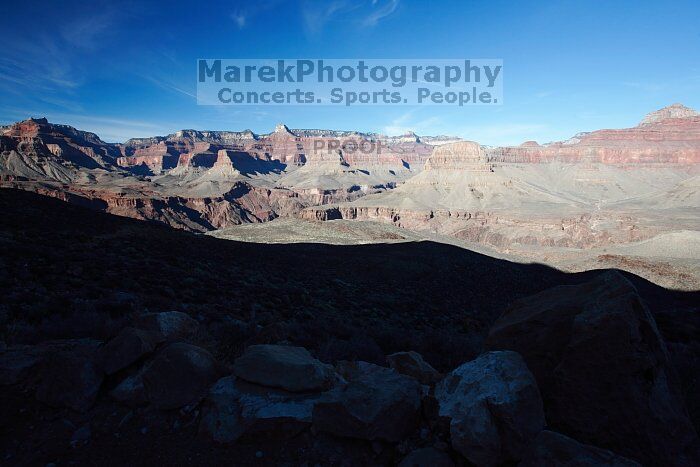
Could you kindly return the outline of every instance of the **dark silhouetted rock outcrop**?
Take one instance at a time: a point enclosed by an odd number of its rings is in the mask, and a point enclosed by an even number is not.
[[[543,398],[549,426],[578,440],[611,450],[649,465],[699,465],[698,438],[685,409],[668,353],[654,320],[632,284],[618,272],[608,272],[585,284],[556,287],[516,302],[494,324],[487,341],[487,348],[515,350],[520,353],[537,379]]]
[[[692,308],[685,309],[672,309],[655,313],[654,317],[666,343],[674,366],[679,375],[687,409],[697,432],[700,433],[700,397],[698,397],[698,391],[700,387],[700,339],[700,309]]]

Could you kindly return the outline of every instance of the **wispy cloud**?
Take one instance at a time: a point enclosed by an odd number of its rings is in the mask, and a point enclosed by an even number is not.
[[[47,36],[40,35],[31,41],[25,41],[20,38],[14,39],[12,50],[7,50],[5,56],[0,59],[0,79],[9,82],[13,85],[17,85],[37,91],[45,91],[55,89],[76,88],[82,79],[75,73],[75,69],[70,58],[60,45]]]
[[[348,0],[321,1],[315,0],[305,0],[302,6],[302,14],[305,32],[309,35],[317,35],[325,26],[332,19],[342,12],[347,12],[352,8],[356,8]]]
[[[166,77],[161,75],[157,75],[152,70],[150,74],[136,74],[141,78],[163,89],[181,94],[195,100],[197,99],[195,92],[187,90],[184,86],[178,84]]]
[[[372,11],[366,16],[362,22],[363,25],[368,27],[375,26],[378,22],[392,14],[396,10],[399,5],[399,0],[390,0],[383,2],[376,0],[372,0]]]
[[[5,98],[12,96],[11,100],[16,102],[35,103],[56,108],[76,110],[80,107],[77,92],[79,87],[83,82],[83,75],[73,64],[72,57],[47,36],[38,33],[34,40],[28,42],[19,37],[13,39],[13,46],[5,48],[0,59],[0,94],[4,94]]]
[[[412,131],[420,135],[435,134],[441,130],[442,120],[439,116],[432,116],[425,118],[416,119],[417,108],[412,108],[393,120],[382,128],[383,133],[390,136],[405,134]]]
[[[163,49],[152,49],[141,56],[141,58],[147,57],[147,61],[152,65],[148,68],[137,67],[132,69],[127,69],[127,72],[139,79],[147,82],[167,91],[181,95],[193,100],[197,100],[195,85],[189,78],[191,76],[183,76],[177,72],[186,67],[175,50],[162,48]]]
[[[255,1],[246,1],[238,2],[237,8],[229,15],[235,26],[239,29],[245,28],[248,24],[252,20],[261,13],[262,13],[273,8],[279,4],[281,0],[257,0]]]
[[[239,29],[241,29],[245,27],[246,23],[246,16],[244,12],[238,11],[231,14],[231,17],[234,22]]]
[[[42,30],[16,34],[12,39],[12,46],[3,48],[0,58],[0,90],[25,96],[29,90],[37,101],[52,93],[72,94],[86,81],[86,65],[88,61],[85,56],[97,51],[114,37],[118,20],[128,14],[126,8],[103,7],[93,12],[86,11],[74,16],[57,26],[55,30]]]
[[[115,9],[103,10],[95,14],[81,17],[73,20],[64,25],[61,29],[61,35],[65,41],[74,46],[90,50],[95,50],[99,48],[104,37],[110,34],[116,24],[119,17],[119,11]]]
[[[303,0],[302,5],[302,14],[304,29],[309,36],[316,36],[322,31],[328,23],[336,21],[350,23],[355,27],[374,27],[382,20],[394,13],[399,5],[400,0],[377,0],[365,1],[335,0],[331,1],[313,0]]]

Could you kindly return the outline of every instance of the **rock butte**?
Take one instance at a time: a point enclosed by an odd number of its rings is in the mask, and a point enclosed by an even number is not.
[[[132,139],[120,144],[102,142],[98,135],[32,118],[0,129],[0,186],[25,189],[119,215],[162,222],[177,228],[205,232],[282,217],[315,220],[379,221],[420,232],[429,232],[526,258],[543,256],[534,248],[553,248],[551,263],[561,265],[565,249],[593,250],[614,247],[615,251],[591,256],[591,260],[633,269],[636,265],[616,259],[618,245],[651,241],[663,235],[692,244],[700,227],[696,211],[700,204],[700,114],[686,107],[676,104],[651,113],[633,128],[580,133],[567,141],[542,144],[530,140],[513,147],[489,147],[447,136],[427,137],[409,133],[395,137],[350,131],[291,129],[280,123],[271,133],[183,130],[166,136]],[[667,279],[655,262],[642,266],[650,279],[685,288],[700,286],[700,268],[693,264]]]

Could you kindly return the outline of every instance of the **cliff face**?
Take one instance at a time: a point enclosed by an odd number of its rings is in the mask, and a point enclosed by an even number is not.
[[[222,132],[182,130],[167,136],[132,139],[123,144],[108,144],[93,134],[62,125],[51,124],[45,119],[30,119],[1,129],[0,136],[0,174],[3,186],[27,189],[124,216],[159,221],[175,227],[198,231],[206,231],[240,223],[266,221],[281,215],[291,215],[310,205],[331,202],[347,201],[393,187],[401,177],[406,178],[412,174],[411,166],[421,169],[431,150],[431,146],[421,143],[417,137],[393,139],[359,133],[315,130],[292,130],[279,124],[271,134],[257,135],[248,130],[240,132]]]
[[[461,141],[435,147],[425,164],[425,169],[393,190],[360,198],[352,202],[307,208],[299,215],[306,219],[351,219],[389,222],[401,227],[443,234],[505,250],[518,247],[594,248],[646,240],[666,231],[681,228],[696,230],[699,226],[697,216],[685,214],[687,209],[698,209],[696,181],[700,168],[700,115],[677,104],[650,114],[638,125],[630,129],[602,130],[580,134],[568,141],[541,145],[531,140],[514,147],[486,148],[475,142]],[[668,214],[669,209],[683,214]]]
[[[506,247],[511,243],[585,246],[647,238],[656,233],[628,211],[695,207],[695,180],[700,166],[700,114],[676,104],[647,115],[640,124],[632,128],[582,133],[567,141],[541,145],[531,140],[514,147],[487,148],[478,143],[446,137],[423,137],[410,133],[395,137],[349,131],[315,130],[291,130],[281,123],[270,133],[183,130],[161,137],[132,139],[123,144],[108,144],[94,134],[34,118],[0,129],[0,174],[2,185],[42,192],[74,201],[83,200],[95,207],[126,216],[154,220],[199,232],[245,222],[260,222],[284,215],[297,215],[314,220],[335,218],[384,220],[407,228],[426,229]]]
[[[241,179],[241,173],[234,165],[248,171],[268,169],[255,166],[260,162],[244,151],[227,150],[203,139],[230,140],[235,138],[196,132],[180,132],[169,140],[160,139],[134,140],[123,146],[105,143],[94,134],[77,130],[68,126],[51,124],[45,119],[30,119],[2,129],[0,137],[0,186],[23,189],[127,217],[161,222],[173,227],[202,232],[242,223],[268,221],[280,215],[290,214],[308,205],[290,190],[254,186]],[[185,187],[156,182],[139,176],[167,169],[210,172],[210,178],[229,181],[224,186],[213,188],[207,193],[194,194]]]
[[[105,143],[95,134],[78,130],[70,126],[49,124],[46,119],[36,119],[32,118],[6,127],[0,131],[2,138],[2,170],[4,175],[51,178],[55,176],[64,181],[72,179],[79,171],[96,169],[113,170],[120,150],[116,145]]]
[[[696,117],[700,117],[700,113],[679,103],[675,103],[671,105],[647,114],[640,124],[641,125],[653,124],[681,119],[692,119]]]
[[[597,162],[622,165],[629,164],[680,164],[687,165],[700,163],[700,114],[678,104],[670,106],[648,114],[639,125],[632,128],[613,130],[601,130],[580,134],[566,142],[556,142],[542,147],[531,141],[517,147],[509,147],[495,148],[488,151],[489,159],[494,162],[518,162],[543,163],[556,161],[567,162]]]
[[[220,149],[235,150],[249,153],[252,157],[262,160],[276,161],[291,168],[303,166],[317,155],[338,151],[348,164],[357,165],[361,168],[390,166],[395,167],[413,167],[420,170],[432,149],[431,145],[421,142],[417,135],[388,138],[380,135],[324,130],[292,130],[280,123],[271,134],[256,135],[249,131],[241,132],[200,132],[192,130],[185,130],[163,137],[159,137],[130,140],[122,146],[122,156],[117,163],[124,168],[134,169],[141,167],[155,174],[160,174],[170,169],[186,165],[191,155],[206,149],[202,149],[206,143]],[[188,156],[181,160],[182,155]]]
[[[82,186],[74,186],[68,187],[7,178],[0,181],[0,187],[21,189],[104,212],[130,218],[159,222],[174,228],[197,232],[205,232],[239,224],[265,222],[280,216],[289,216],[308,206],[308,202],[294,192],[286,190],[255,187],[243,182],[238,182],[227,192],[220,196],[200,197],[172,196],[150,191],[133,189],[117,191],[98,189]]]
[[[462,141],[443,145],[435,148],[432,152],[431,156],[427,159],[425,166],[425,170],[459,170],[482,171],[490,171],[491,167],[487,160],[485,151],[478,143],[470,141]]]

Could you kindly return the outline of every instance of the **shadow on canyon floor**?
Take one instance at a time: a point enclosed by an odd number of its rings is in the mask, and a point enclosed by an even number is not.
[[[557,285],[582,283],[599,274],[599,270],[571,275],[543,265],[511,263],[445,244],[430,242],[344,246],[317,244],[263,244],[241,243],[170,229],[163,225],[113,216],[28,192],[0,189],[0,285],[0,346],[35,344],[53,339],[91,338],[106,341],[144,312],[184,311],[199,322],[201,331],[190,341],[210,351],[220,361],[229,364],[249,345],[257,343],[287,343],[305,347],[322,361],[359,360],[383,364],[388,353],[415,349],[440,371],[448,371],[480,354],[490,326],[511,302]],[[195,438],[196,426],[184,427],[170,438],[148,437],[140,426],[103,446],[95,439],[89,451],[66,454],[58,431],[74,432],[75,426],[62,425],[63,412],[50,413],[29,394],[8,391],[1,415],[0,431],[20,433],[41,440],[41,447],[29,446],[21,462],[47,462],[56,456],[91,462],[149,461],[180,462],[231,462],[232,458],[256,462],[257,450],[253,445],[230,446],[214,452]],[[700,302],[700,292],[687,293],[668,290],[625,272],[656,317],[661,332],[668,341],[680,340],[691,328],[674,318],[690,311]],[[267,448],[280,459],[290,460],[284,451],[305,452],[292,443],[269,444]],[[105,411],[103,419],[129,416],[124,409],[101,405],[88,415],[94,419],[96,411]],[[372,446],[359,443],[357,462],[372,454]],[[109,379],[100,390],[105,393],[116,384]],[[154,415],[154,423],[169,422]],[[14,408],[27,406],[20,416]]]
[[[409,349],[420,351],[435,367],[445,371],[477,355],[488,328],[510,302],[556,285],[581,283],[598,274],[597,270],[570,275],[544,265],[516,263],[490,257],[453,246],[430,242],[344,246],[317,244],[257,244],[233,242],[169,229],[160,225],[105,214],[26,192],[0,189],[1,228],[0,279],[5,286],[2,309],[2,339],[9,343],[33,343],[52,338],[107,337],[136,311],[182,310],[226,334],[231,319],[254,321],[265,328],[258,339],[283,340],[315,350],[323,361],[359,358],[372,362],[390,352]],[[700,301],[700,293],[673,292],[625,272],[654,313],[691,307]],[[234,358],[241,346],[216,340],[213,350],[223,358]]]

